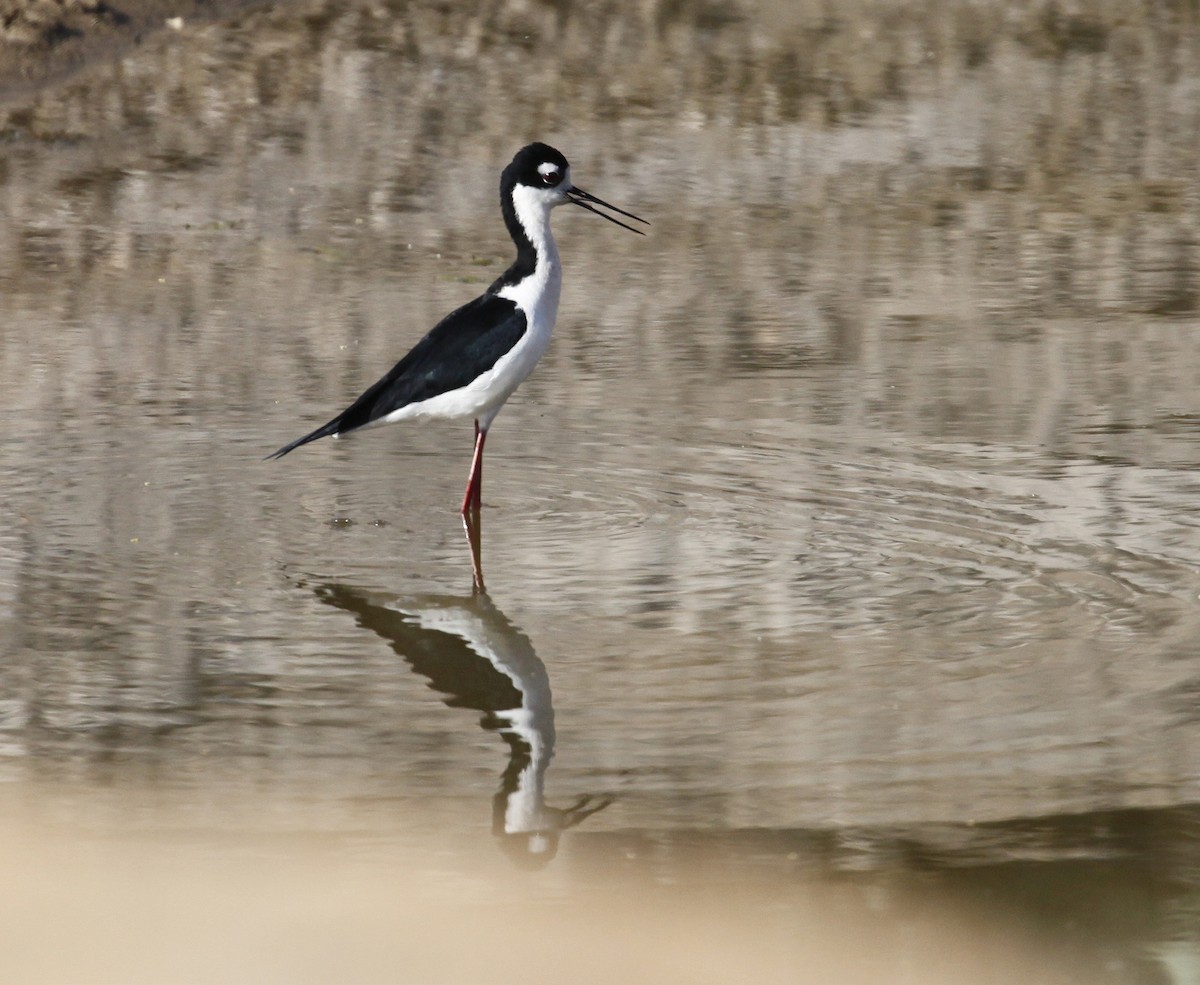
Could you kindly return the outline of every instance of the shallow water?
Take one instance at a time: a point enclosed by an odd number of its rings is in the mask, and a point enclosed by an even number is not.
[[[509,898],[553,918],[565,944],[603,955],[585,974],[664,980],[662,969],[690,954],[693,980],[720,980],[749,953],[761,980],[797,980],[805,967],[845,981],[1196,981],[1200,973],[1200,575],[1197,296],[1200,26],[1187,6],[1069,16],[1050,6],[851,5],[840,11],[703,5],[451,8],[297,4],[171,37],[7,113],[0,171],[0,377],[6,414],[0,456],[7,520],[0,532],[0,776],[8,793],[1,836],[27,859],[0,898],[11,919],[77,936],[114,881],[130,911],[168,926],[146,949],[146,981],[199,917],[182,886],[237,925],[245,977],[322,981],[319,962],[270,972],[249,957],[256,932],[307,954],[309,920],[350,951],[369,980],[418,947],[427,980],[462,980],[452,933],[467,909]],[[555,215],[567,275],[555,344],[492,429],[482,518],[487,597],[472,596],[470,559],[456,511],[471,451],[469,425],[399,426],[260,459],[328,418],[509,261],[494,188],[499,167],[529,138],[564,149],[582,186],[653,221],[645,240],[579,213]],[[89,950],[11,955],[24,981],[108,974]],[[429,939],[389,938],[385,925],[421,923],[393,894],[439,899]],[[626,918],[633,943],[627,968],[602,933]],[[481,940],[515,931],[506,916],[490,913]],[[660,936],[642,930],[675,906],[679,916]]]

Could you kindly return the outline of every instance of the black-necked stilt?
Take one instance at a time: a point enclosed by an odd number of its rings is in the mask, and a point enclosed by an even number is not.
[[[394,367],[333,420],[267,457],[278,458],[309,441],[395,421],[425,418],[474,418],[476,435],[471,469],[461,512],[478,511],[481,501],[483,447],[489,427],[505,402],[530,373],[546,349],[555,323],[561,284],[560,260],[550,227],[550,210],[569,201],[636,233],[640,231],[595,208],[602,207],[639,222],[647,222],[572,185],[568,161],[558,150],[539,142],[522,148],[502,173],[500,186],[502,214],[518,252],[515,262],[484,294],[447,315]]]

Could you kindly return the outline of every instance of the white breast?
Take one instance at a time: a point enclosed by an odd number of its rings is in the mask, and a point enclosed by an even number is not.
[[[501,288],[497,296],[513,301],[526,317],[526,332],[512,349],[500,358],[492,368],[465,387],[401,408],[377,421],[382,423],[415,418],[475,418],[485,430],[505,402],[532,371],[548,347],[555,324],[561,288],[561,268],[558,251],[550,229],[550,216],[553,200],[539,189],[519,185],[513,193],[516,214],[536,252],[535,270],[518,283]]]
[[[548,347],[556,321],[562,278],[560,259],[550,228],[552,201],[541,190],[519,185],[513,192],[515,211],[536,252],[535,270],[518,283],[500,289],[498,296],[513,301],[525,315],[527,322],[526,333],[512,350],[498,361],[489,374],[488,388],[495,398],[478,416],[482,427],[486,428],[494,418],[502,405],[532,371]]]

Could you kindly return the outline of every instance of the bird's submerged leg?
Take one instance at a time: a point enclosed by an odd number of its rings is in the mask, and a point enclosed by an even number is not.
[[[472,594],[486,594],[486,588],[484,582],[482,564],[482,519],[480,511],[464,512],[462,519],[471,555],[472,571]]]
[[[460,512],[465,517],[469,512],[478,513],[481,507],[482,493],[482,465],[483,451],[487,433],[486,429],[481,428],[477,420],[475,426],[476,437],[471,470],[464,498]]]
[[[482,457],[487,431],[475,420],[475,445],[470,474],[461,510],[463,522],[471,554],[473,581],[473,593],[486,593],[483,577],[481,552],[482,542],[482,526],[481,509],[482,487]]]

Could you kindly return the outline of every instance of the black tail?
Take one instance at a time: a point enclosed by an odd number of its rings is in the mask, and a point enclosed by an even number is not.
[[[286,445],[268,456],[263,460],[274,460],[282,457],[298,447],[326,436],[340,434],[342,420],[345,415],[339,415],[339,417],[306,435]]]

